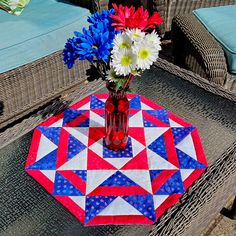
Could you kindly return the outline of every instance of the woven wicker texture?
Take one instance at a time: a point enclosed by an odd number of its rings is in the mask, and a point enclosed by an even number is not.
[[[2,104],[3,106],[3,111],[0,117],[0,129],[26,115],[56,98],[58,98],[62,95],[68,92],[67,90],[81,83],[86,80],[86,70],[89,65],[87,62],[77,62],[73,69],[69,70],[66,67],[63,62],[62,55],[62,51],[59,51],[36,61],[7,72],[0,74],[0,110],[2,110]],[[72,0],[71,2],[80,6],[88,8],[93,12],[101,8],[98,0],[94,1],[78,0]]]
[[[206,78],[210,81],[222,86],[226,89],[236,93],[236,75],[229,74],[227,70],[227,64],[223,49],[221,47],[216,41],[213,37],[196,18],[196,17],[191,14],[187,14],[185,15],[179,15],[174,18],[172,28],[173,50],[174,60],[176,64],[182,67],[189,69],[205,78]]]
[[[236,148],[236,106],[234,102],[212,94],[193,84],[198,82],[197,77],[190,82],[186,81],[191,77],[191,73],[173,65],[171,74],[159,68],[154,67],[140,78],[136,78],[132,86],[134,93],[138,93],[160,104],[182,118],[198,127],[208,161],[209,167],[202,178],[185,194],[181,201],[168,211],[155,226],[114,226],[84,227],[65,209],[48,194],[31,178],[22,170],[28,151],[32,133],[27,134],[0,150],[0,168],[2,172],[0,195],[2,200],[0,204],[0,235],[17,235],[18,231],[23,235],[92,235],[96,236],[113,235],[148,235],[150,230],[152,235],[198,235],[219,211],[230,196],[234,194],[236,183],[236,158],[235,154]],[[169,67],[167,62],[160,60],[156,64],[161,67]],[[214,92],[214,87],[208,82],[203,86],[211,88]],[[180,75],[186,80],[180,79]]]
[[[4,112],[2,116],[0,116],[0,128],[1,128],[35,109],[45,104],[54,98],[59,96],[67,89],[86,80],[86,70],[88,67],[88,63],[82,62],[77,63],[72,70],[68,70],[63,63],[62,56],[62,52],[58,52],[37,61],[5,73],[0,74],[0,101],[3,101],[4,108]]]
[[[161,7],[164,3],[166,11],[165,18],[165,24],[164,22],[165,31],[170,31],[171,29],[171,24],[172,20],[176,15],[181,14],[191,13],[192,11],[193,10],[198,8],[209,7],[225,5],[236,4],[236,0],[187,0],[163,0],[157,1],[159,0],[154,0],[155,4],[158,10],[159,3]]]
[[[205,90],[228,99],[234,102],[236,101],[236,94],[213,82],[211,82],[207,79],[206,79],[195,73],[189,70],[184,69],[177,66],[167,61],[162,59],[158,59],[155,63],[156,66],[161,68],[169,72],[170,73],[180,77],[204,89]]]

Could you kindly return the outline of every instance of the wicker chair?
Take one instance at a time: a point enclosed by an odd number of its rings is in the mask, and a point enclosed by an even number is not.
[[[187,14],[192,12],[192,10],[199,8],[205,7],[216,6],[225,5],[236,4],[236,0],[152,0],[154,8],[162,13],[160,14],[164,17],[165,21],[163,26],[162,27],[162,31],[163,33],[171,30],[172,19],[177,15],[180,14]]]
[[[86,71],[89,65],[87,62],[83,61],[77,62],[75,66],[70,70],[67,69],[63,63],[62,56],[62,51],[59,51],[31,63],[3,73],[0,73],[0,130],[11,126],[19,120],[47,104],[52,101],[57,100],[67,94],[72,90],[76,90],[83,95],[88,89],[91,91],[96,88],[98,88],[98,83],[92,83],[89,88],[84,85],[86,78]],[[108,9],[108,7],[112,2],[119,3],[123,3],[128,2],[123,0],[118,1],[100,0],[94,0],[90,1],[84,0],[69,0],[74,4],[90,9],[91,12],[100,11],[103,9]],[[139,2],[139,5],[142,4],[147,8],[148,2],[144,0]]]
[[[13,126],[13,123],[48,103],[53,100],[58,99],[62,96],[68,93],[71,88],[78,89],[78,85],[82,89],[81,85],[86,79],[86,70],[88,67],[88,63],[81,61],[77,63],[72,70],[68,70],[63,63],[61,50],[59,51],[28,64],[0,74],[0,129],[6,129],[7,126]],[[73,3],[86,8],[90,9],[91,12],[101,9],[100,2],[96,0],[92,1],[88,1],[74,0]]]
[[[93,83],[85,84],[87,76],[86,75],[86,71],[89,67],[89,63],[86,61],[77,61],[72,69],[68,70],[64,64],[62,58],[62,51],[58,51],[40,59],[6,72],[0,73],[0,146],[5,145],[16,138],[16,133],[23,135],[32,129],[46,117],[59,111],[64,108],[64,106],[72,101],[74,97],[80,98],[99,89],[104,84],[100,81],[94,81]],[[89,1],[85,0],[70,0],[71,3],[90,9],[91,12],[100,11],[103,9],[108,9],[109,4],[109,0],[93,0]],[[146,4],[146,0],[141,3]]]
[[[191,14],[187,14],[185,15],[179,15],[174,18],[172,27],[173,53],[174,59],[174,63],[181,67],[188,69],[198,74],[202,77],[216,84],[220,87],[222,87],[227,91],[234,93],[236,93],[236,74],[230,74],[228,71],[226,60],[223,49],[222,48],[199,21]]]
[[[193,15],[191,15],[192,10],[199,8],[236,4],[236,0],[193,0],[153,0],[154,8],[160,10],[165,20],[161,30],[163,34],[171,30],[172,19],[173,20],[172,31],[173,51],[174,61],[176,65],[192,71],[201,76],[204,83],[205,79],[212,82],[225,90],[226,93],[235,93],[236,89],[236,76],[232,74],[228,73],[226,61],[222,48],[207,31],[197,20]]]

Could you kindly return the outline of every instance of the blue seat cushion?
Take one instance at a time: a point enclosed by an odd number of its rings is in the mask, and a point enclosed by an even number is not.
[[[201,8],[193,11],[194,14],[199,20],[221,45],[226,55],[228,64],[229,72],[236,73],[236,16],[236,5],[229,5],[225,6],[206,8]]]
[[[67,38],[72,37],[74,31],[81,31],[83,27],[88,27],[87,18],[90,14],[89,10],[70,4],[53,0],[31,0],[24,12],[19,16],[12,15],[4,11],[0,10],[0,64],[0,73],[2,73],[29,63],[60,50],[63,49]]]

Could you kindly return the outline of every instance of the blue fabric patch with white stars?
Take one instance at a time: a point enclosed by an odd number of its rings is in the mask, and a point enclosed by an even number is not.
[[[194,127],[180,127],[176,128],[171,128],[174,138],[174,142],[176,146],[179,142],[180,142],[189,134],[196,128]]]
[[[150,170],[149,173],[150,173],[151,181],[152,181],[158,177],[161,173],[163,170]]]
[[[157,127],[157,125],[151,122],[146,119],[143,119],[143,123],[144,127]]]
[[[90,98],[90,108],[93,109],[100,109],[105,107],[105,103],[99,99],[95,96],[92,95]]]
[[[37,127],[38,130],[42,132],[43,136],[44,135],[51,141],[58,146],[59,145],[59,141],[61,130],[61,128],[57,127],[48,127],[41,126]]]
[[[169,125],[169,121],[168,112],[167,110],[146,110],[146,112],[162,121],[163,122]]]
[[[105,140],[103,140],[103,158],[128,158],[133,157],[132,146],[131,138],[129,136],[127,146],[124,150],[116,151],[111,150],[107,148],[105,144]]]
[[[94,196],[88,197],[87,195],[86,199],[86,203],[85,218],[85,223],[88,223],[90,220],[96,216],[105,208],[117,197],[113,196]]]
[[[126,176],[119,171],[117,171],[117,172],[104,181],[100,186],[138,186],[138,185]]]
[[[153,221],[156,221],[156,217],[154,207],[153,197],[150,195],[136,195],[132,196],[122,196],[122,198],[134,207],[140,212],[148,218]]]
[[[184,187],[182,181],[181,174],[180,176],[180,171],[178,171],[168,179],[165,184],[163,184],[159,190],[154,194],[157,195],[165,195],[176,194],[180,194],[184,193]]]
[[[81,115],[84,115],[82,114],[88,111],[86,110],[77,110],[67,109],[66,111],[65,109],[63,120],[63,126],[69,123]]]
[[[54,188],[53,195],[66,196],[84,196],[84,194],[79,191],[72,183],[60,174],[58,173],[56,173],[54,185]]]
[[[73,170],[73,172],[77,175],[83,180],[86,182],[87,178],[87,171],[85,170]]]
[[[161,136],[149,145],[148,148],[162,157],[167,160],[168,159],[167,156],[166,144],[165,143],[164,137],[163,135]]]
[[[58,150],[57,149],[48,154],[44,157],[27,168],[27,170],[31,169],[48,170],[55,170],[56,168],[56,164],[57,152]]]
[[[90,121],[91,120],[87,119],[86,120],[77,125],[77,127],[89,127]]]
[[[206,168],[206,166],[200,163],[191,157],[189,156],[185,153],[178,149],[176,149],[179,161],[180,167],[180,168],[185,169],[193,169],[202,168]]]
[[[68,160],[69,160],[76,155],[86,148],[86,146],[79,141],[79,140],[74,137],[75,136],[70,135],[69,137],[68,146],[68,156],[67,154]]]
[[[134,98],[129,101],[130,107],[130,109],[141,109],[141,107],[140,96],[135,96]]]

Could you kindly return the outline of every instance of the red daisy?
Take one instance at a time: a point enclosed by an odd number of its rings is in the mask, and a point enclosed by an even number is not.
[[[158,25],[159,25],[163,22],[163,18],[161,18],[159,13],[155,12],[150,18],[148,12],[146,9],[145,11],[143,7],[139,7],[135,12],[135,8],[133,6],[129,8],[125,6],[125,7],[121,5],[117,6],[116,4],[113,4],[113,8],[115,9],[115,14],[110,16],[113,20],[114,22],[112,25],[117,28],[115,29],[118,30],[122,30],[126,28],[132,29],[134,28],[138,28],[142,30],[143,31],[149,28],[154,28]]]

